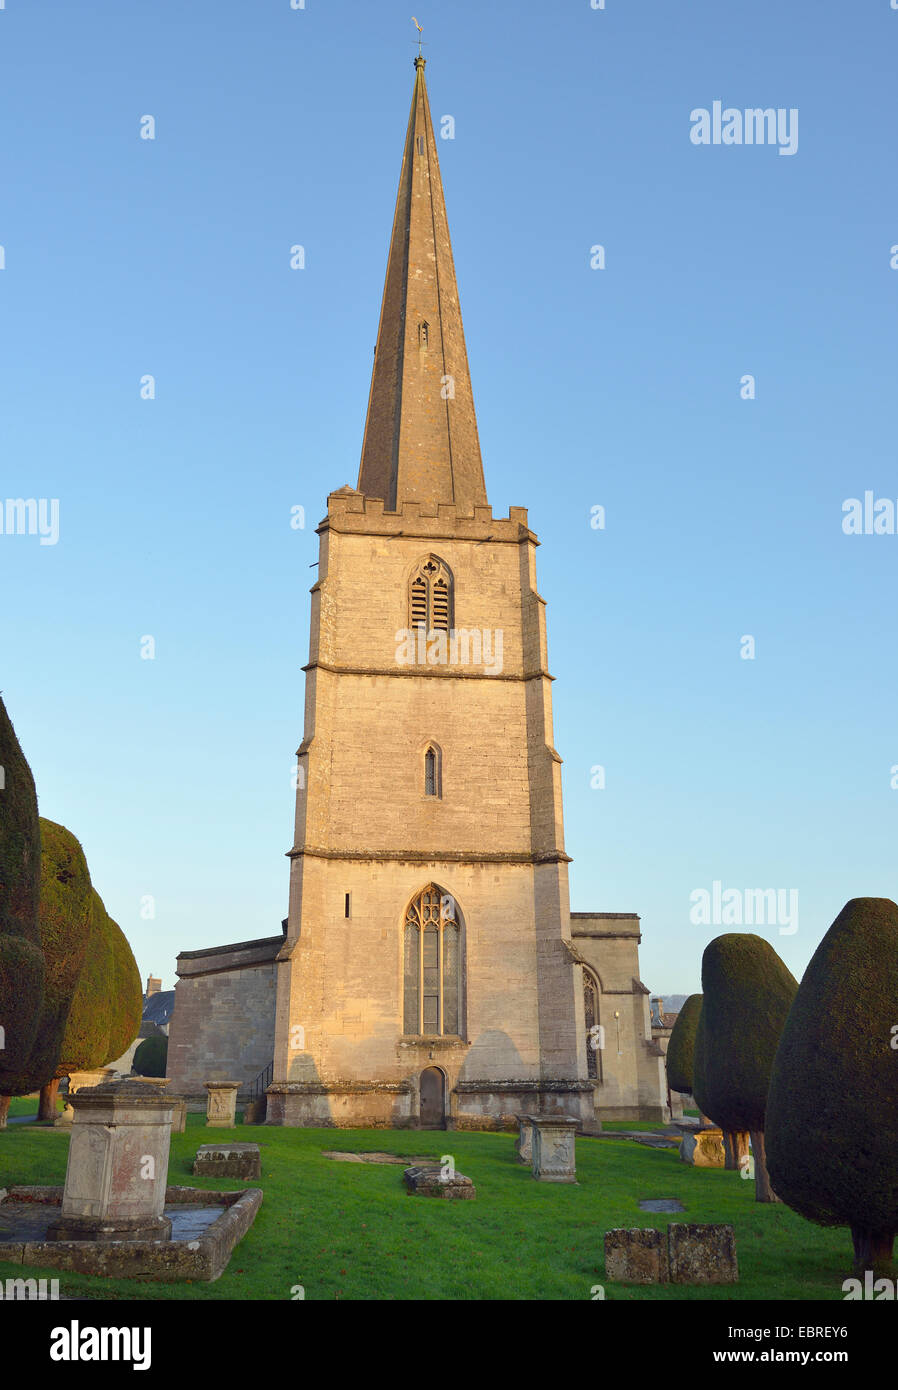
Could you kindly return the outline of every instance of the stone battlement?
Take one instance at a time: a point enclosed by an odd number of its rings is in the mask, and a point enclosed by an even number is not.
[[[397,510],[387,510],[383,500],[366,496],[346,485],[328,496],[328,515],[317,528],[319,534],[327,529],[352,533],[414,536],[427,539],[444,537],[517,543],[526,540],[538,544],[535,534],[529,530],[527,507],[510,507],[507,518],[494,518],[490,504],[466,507],[451,503],[431,503],[407,500],[399,503]]]

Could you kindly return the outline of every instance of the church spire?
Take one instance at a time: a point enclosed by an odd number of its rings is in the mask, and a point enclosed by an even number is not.
[[[454,502],[464,511],[487,502],[475,413],[442,185],[424,75],[426,58],[415,57],[416,74],[392,233],[362,452],[358,489],[368,496],[382,498],[391,511],[408,499],[430,506]]]

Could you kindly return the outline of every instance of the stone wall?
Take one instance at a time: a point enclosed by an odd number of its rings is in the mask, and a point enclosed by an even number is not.
[[[170,1027],[167,1071],[171,1092],[186,1094],[196,1106],[206,1107],[205,1080],[233,1080],[243,1083],[237,1100],[247,1099],[249,1083],[272,1061],[274,1044],[275,991],[275,958],[285,939],[281,936],[179,954],[177,959],[175,1005]]]
[[[571,913],[572,942],[599,985],[599,1020],[604,1030],[604,1045],[599,1054],[600,1081],[595,1090],[595,1109],[597,1119],[663,1121],[669,1118],[663,1054],[652,1035],[649,992],[640,980],[638,948],[641,938],[639,917],[635,914],[591,913]]]

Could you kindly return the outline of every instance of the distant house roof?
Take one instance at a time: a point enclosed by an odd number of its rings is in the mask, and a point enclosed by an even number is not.
[[[152,1023],[159,1027],[170,1022],[174,1008],[175,990],[157,992],[145,998],[142,1016],[143,1022]]]

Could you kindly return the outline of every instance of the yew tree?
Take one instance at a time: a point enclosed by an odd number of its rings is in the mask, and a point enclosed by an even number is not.
[[[844,1225],[851,1229],[856,1265],[863,1270],[891,1262],[898,1219],[898,904],[883,898],[855,898],[846,903],[818,947],[804,975],[782,1035],[774,1063],[767,1110],[767,1151],[771,1178],[782,1201],[807,1218],[823,1226]]]
[[[679,1012],[669,1040],[666,1058],[668,1084],[672,1091],[693,1095],[693,1064],[696,1032],[702,1007],[702,994],[693,994],[688,997]]]
[[[42,947],[45,964],[45,990],[36,1039],[21,1081],[20,1095],[41,1089],[39,1120],[54,1118],[59,1080],[58,1062],[70,1010],[87,949],[91,916],[91,881],[82,847],[73,834],[61,825],[41,818],[41,881],[39,915]]]
[[[703,1063],[701,1108],[723,1129],[729,1140],[728,1166],[743,1169],[748,1156],[747,1137],[751,1136],[757,1201],[777,1200],[769,1179],[765,1151],[767,1095],[777,1047],[799,984],[766,939],[747,933],[728,933],[717,938],[706,947],[702,963],[703,1002],[699,1024]]]
[[[44,995],[44,958],[41,950],[38,912],[41,862],[40,833],[35,783],[3,702],[0,697],[0,1127],[5,1126],[10,1096],[17,1092],[17,1084],[35,1041]]]

